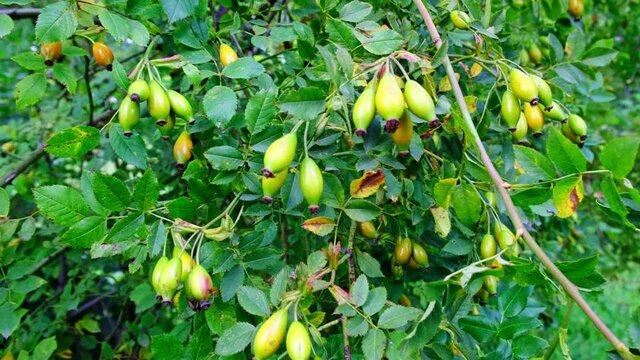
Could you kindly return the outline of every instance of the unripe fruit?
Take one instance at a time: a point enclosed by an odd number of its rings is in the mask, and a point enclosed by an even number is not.
[[[265,153],[264,160],[264,167],[262,171],[263,176],[268,177],[274,177],[276,173],[278,173],[284,170],[288,169],[295,155],[295,151],[297,144],[297,138],[295,133],[289,133],[284,135],[270,144]]]
[[[428,254],[424,248],[419,243],[415,242],[412,245],[412,260],[420,267],[424,267],[428,266]]]
[[[319,209],[318,205],[323,193],[323,178],[321,170],[318,166],[315,161],[308,157],[307,157],[300,163],[300,188],[305,199],[309,205],[309,209],[312,214],[316,214]]]
[[[189,134],[187,131],[183,131],[175,142],[173,150],[173,155],[176,162],[176,168],[180,169],[185,167],[185,164],[190,160],[192,156],[192,152],[193,144]]]
[[[130,97],[126,97],[120,105],[118,113],[118,119],[120,124],[124,131],[124,135],[128,137],[132,135],[132,130],[137,124],[139,122],[140,114],[139,104],[135,102],[131,101]]]
[[[483,238],[481,242],[480,248],[480,252],[482,259],[486,259],[496,255],[497,251],[497,244],[495,239],[492,235],[488,234],[486,234]]]
[[[94,42],[92,49],[92,53],[96,61],[96,63],[104,67],[109,71],[113,70],[112,69],[112,63],[114,59],[114,56],[110,48],[103,43],[99,42]]]
[[[437,119],[435,112],[435,105],[433,100],[424,87],[414,80],[408,80],[404,89],[404,98],[411,112],[412,112],[417,116],[425,120],[429,121]]]
[[[587,125],[583,118],[574,114],[570,114],[567,122],[569,127],[574,135],[580,137],[580,140],[584,141],[587,137]]]
[[[580,145],[581,147],[582,143],[580,137],[573,133],[567,121],[562,123],[561,128],[562,132],[564,135],[566,137],[574,143]]]
[[[377,239],[379,235],[373,223],[369,221],[365,222],[360,222],[357,224],[357,228],[359,232],[363,237],[371,239]]]
[[[540,48],[535,44],[531,44],[529,47],[529,51],[528,52],[530,60],[535,64],[539,64],[541,61],[542,57],[542,53]]]
[[[394,278],[399,281],[402,277],[404,273],[404,270],[402,266],[401,265],[393,264],[392,265],[392,270],[391,268],[392,274],[393,276],[394,274]]]
[[[367,134],[367,129],[375,117],[375,93],[372,86],[368,86],[365,89],[357,99],[353,108],[352,118],[356,128],[355,132],[357,136],[363,137]]]
[[[195,262],[190,255],[186,250],[183,251],[180,246],[176,246],[173,250],[173,257],[179,257],[181,261],[182,267],[182,275],[180,280],[185,283],[192,269],[195,265]]]
[[[152,79],[149,84],[148,110],[151,116],[160,121],[165,121],[168,116],[169,116],[171,108],[170,106],[169,99],[165,91],[159,83]]]
[[[398,303],[399,304],[406,307],[410,307],[411,306],[411,302],[409,298],[404,294],[401,294],[399,298]]]
[[[154,267],[152,274],[152,286],[158,295],[161,293],[160,282],[162,272],[164,269],[166,265],[169,260],[166,256],[164,256],[159,259]]]
[[[1,147],[2,151],[9,153],[11,153],[15,152],[16,148],[15,144],[12,142],[5,142],[7,143],[3,143]]]
[[[495,276],[485,276],[484,279],[484,287],[488,293],[492,296],[495,296],[497,293],[498,278]]]
[[[267,203],[271,203],[273,201],[273,197],[277,194],[283,185],[286,179],[288,173],[288,169],[287,169],[275,174],[275,177],[269,178],[263,176],[262,179],[263,201]]]
[[[166,94],[169,100],[170,105],[171,109],[176,116],[181,118],[189,122],[192,126],[195,121],[193,117],[193,110],[191,105],[185,97],[179,93],[173,90],[167,90]]]
[[[385,130],[390,133],[394,133],[399,124],[399,120],[402,116],[405,110],[405,105],[403,93],[394,75],[387,71],[382,77],[378,85],[375,96],[375,106],[377,111],[383,119],[387,122],[385,125]]]
[[[497,224],[495,230],[496,234],[496,239],[501,249],[508,249],[506,253],[508,255],[514,256],[518,256],[519,252],[519,248],[516,242],[514,234],[503,224]]]
[[[46,66],[52,66],[54,62],[58,60],[62,55],[62,42],[54,42],[52,43],[46,43],[42,44],[40,53],[45,62]]]
[[[287,309],[281,309],[272,314],[260,327],[256,333],[253,344],[254,354],[257,359],[260,360],[267,358],[277,352],[284,339],[288,320],[288,314]]]
[[[553,101],[550,110],[549,107],[545,108],[544,105],[540,104],[539,105],[543,111],[543,113],[545,116],[550,118],[554,120],[563,121],[567,119],[566,115],[559,105],[554,101]]]
[[[519,52],[519,61],[518,61],[521,66],[524,67],[528,65],[530,61],[529,55],[527,50],[523,49]]]
[[[158,284],[160,289],[160,293],[163,303],[170,304],[174,293],[177,289],[180,283],[182,266],[180,258],[172,258],[165,264],[160,275]]]
[[[399,125],[396,131],[391,134],[392,139],[398,148],[400,156],[407,156],[409,153],[409,148],[413,134],[413,124],[410,115],[406,111],[400,119]]]
[[[238,56],[234,49],[232,48],[228,45],[223,43],[220,47],[219,52],[220,59],[223,67],[227,66],[231,63],[237,60],[238,60]]]
[[[147,82],[143,79],[138,79],[131,84],[128,89],[128,93],[127,95],[132,101],[137,102],[142,102],[147,100],[149,96],[149,86]]]
[[[502,97],[501,110],[501,114],[511,132],[515,131],[521,113],[519,100],[517,98],[512,92],[507,90]]]
[[[211,277],[203,266],[196,264],[188,275],[185,284],[185,294],[190,308],[197,311],[209,309],[209,300],[213,293],[214,289]]]
[[[471,21],[471,19],[467,13],[457,10],[455,10],[450,12],[450,18],[454,26],[459,29],[468,29]]]
[[[545,106],[545,108],[553,106],[553,102],[552,93],[551,89],[547,82],[541,78],[537,76],[532,74],[530,76],[533,81],[538,89],[538,96],[541,104]]]
[[[305,326],[301,323],[295,320],[290,326],[287,333],[286,342],[287,353],[291,360],[308,360],[311,354],[312,346],[310,336]]]
[[[394,252],[396,264],[400,265],[404,265],[408,262],[412,255],[412,242],[409,238],[405,238],[399,237],[396,243]]]
[[[510,69],[509,77],[510,89],[514,94],[517,97],[524,102],[531,103],[531,105],[536,105],[539,101],[538,94],[538,90],[535,84],[531,78],[525,73],[515,68]]]
[[[536,105],[532,105],[528,103],[524,103],[524,113],[527,123],[528,128],[533,132],[534,137],[540,137],[544,124],[544,116],[541,109]]]
[[[175,125],[174,115],[170,114],[164,120],[160,120],[156,121],[156,124],[164,140],[168,140],[173,129]]]
[[[584,5],[583,0],[569,0],[569,12],[571,15],[575,20],[579,20],[582,16],[584,9]]]

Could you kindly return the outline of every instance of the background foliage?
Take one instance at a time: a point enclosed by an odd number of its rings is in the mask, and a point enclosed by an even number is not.
[[[326,267],[324,248],[335,239],[355,254],[355,264],[341,263],[334,284],[351,292],[353,305],[338,305],[332,291],[320,290],[302,298],[298,305],[314,341],[314,352],[322,358],[344,358],[344,334],[348,334],[352,358],[406,359],[421,352],[423,358],[516,358],[547,357],[605,358],[610,346],[526,250],[501,272],[468,265],[478,260],[478,244],[488,225],[484,192],[493,189],[473,150],[467,149],[460,126],[460,113],[435,48],[411,1],[150,1],[0,1],[9,8],[23,7],[23,12],[2,11],[0,18],[0,93],[0,142],[16,145],[0,157],[0,174],[5,175],[30,156],[38,156],[28,169],[0,189],[0,271],[1,348],[19,358],[249,358],[254,330],[282,302],[282,293],[302,288],[309,275]],[[640,10],[634,1],[587,1],[581,22],[571,19],[564,1],[429,2],[486,147],[504,179],[512,184],[517,206],[537,240],[571,280],[586,291],[588,301],[629,347],[640,347],[639,280],[636,224],[640,221],[635,156],[638,145]],[[365,140],[351,136],[350,110],[364,83],[359,64],[368,64],[401,49],[417,55],[400,58],[410,75],[438,96],[437,116],[446,121],[432,137],[419,138],[429,124],[417,123],[408,158],[400,158],[377,118]],[[589,122],[589,137],[582,150],[570,145],[556,130],[560,124],[548,122],[541,140],[530,137],[528,147],[514,146],[498,112],[504,81],[494,77],[496,59],[516,60],[533,43],[545,49],[540,66],[527,65],[551,83],[555,98]],[[160,68],[164,85],[184,93],[196,107],[197,122],[190,130],[195,141],[194,158],[183,173],[175,171],[170,142],[163,141],[146,111],[132,138],[125,138],[117,125],[105,127],[127,90],[127,74],[141,58],[153,38],[152,59],[181,55],[180,59]],[[194,314],[182,298],[175,307],[158,305],[148,278],[173,221],[178,218],[202,225],[216,217],[238,196],[239,202],[229,213],[237,222],[230,240],[204,242],[199,258],[220,290],[211,308]],[[261,202],[260,173],[265,147],[300,121],[309,121],[309,153],[324,169],[325,187],[320,214],[339,223],[322,237],[301,227],[311,217],[305,207],[295,169],[272,207]],[[426,246],[430,262],[428,269],[406,271],[399,280],[391,276],[390,262],[396,236],[405,234]],[[576,212],[559,219],[555,194],[563,191],[559,179],[584,182],[584,198]],[[366,199],[351,199],[348,185],[368,170],[382,169],[386,184]],[[117,56],[112,73],[94,64],[85,35],[105,40]],[[38,54],[39,43],[65,39],[64,59],[48,69]],[[502,275],[497,296],[481,307],[474,296],[486,274]],[[459,7],[473,16],[473,31],[453,29],[448,12]],[[375,242],[354,234],[355,221],[374,220],[382,237]],[[221,41],[234,47],[242,59],[222,70],[217,51]],[[431,213],[439,205],[452,226],[447,232]],[[473,195],[447,197],[452,187]],[[444,278],[462,268],[465,277]],[[105,32],[86,33],[96,23]],[[407,296],[411,304],[398,305],[401,295]],[[501,215],[505,210],[500,201],[495,209]]]

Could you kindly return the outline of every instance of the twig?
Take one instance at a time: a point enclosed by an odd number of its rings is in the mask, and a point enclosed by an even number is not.
[[[356,222],[352,220],[349,236],[347,252],[349,256],[349,274],[350,284],[353,284],[356,280],[355,264],[354,249],[354,242],[355,236]]]
[[[37,18],[41,11],[41,9],[35,8],[11,8],[7,9],[0,9],[0,14],[9,16],[13,19],[32,18]]]
[[[85,62],[85,68],[84,77],[86,85],[86,88],[89,105],[89,124],[93,123],[94,119],[94,105],[90,81],[90,60],[88,56],[84,56]]]
[[[343,334],[344,348],[344,356],[345,360],[351,360],[350,346],[349,344],[348,327],[346,317],[342,317],[341,321],[342,325]]]
[[[474,125],[466,105],[463,94],[448,56],[445,53],[442,62],[445,68],[458,104],[463,116],[463,126],[465,133],[469,136],[480,153],[482,161],[493,181],[503,201],[518,234],[521,234],[529,247],[540,260],[545,267],[582,309],[598,329],[614,347],[624,359],[633,359],[628,348],[603,322],[591,308],[581,295],[578,287],[573,284],[555,265],[526,229],[507,190],[501,177],[495,168]],[[427,9],[421,0],[413,0],[417,7],[437,48],[441,48],[442,42],[437,29]]]
[[[61,254],[68,249],[65,245],[43,259],[30,271],[29,271],[28,275],[31,275],[35,273],[48,264],[57,257]]]
[[[38,148],[18,164],[15,169],[12,170],[3,177],[0,181],[0,188],[10,184],[16,177],[25,171],[33,164],[43,157],[46,153],[43,145],[39,145]]]

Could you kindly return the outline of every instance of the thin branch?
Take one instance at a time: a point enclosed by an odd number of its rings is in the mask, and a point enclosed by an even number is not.
[[[93,123],[94,119],[94,104],[90,81],[91,80],[90,75],[90,60],[88,56],[84,56],[85,62],[85,68],[84,77],[86,85],[87,94],[89,105],[89,124]]]
[[[35,8],[11,8],[7,9],[0,9],[0,15],[9,15],[12,19],[33,18],[37,18],[41,11],[41,9]]]
[[[504,182],[494,166],[476,130],[466,105],[463,94],[448,56],[445,53],[442,62],[445,68],[458,104],[463,116],[463,126],[466,133],[473,141],[481,156],[482,161],[493,181],[503,201],[518,234],[521,234],[530,248],[546,268],[581,308],[594,324],[624,359],[633,359],[627,346],[618,338],[611,331],[591,308],[581,295],[578,287],[571,282],[555,265],[526,229],[506,188]],[[437,48],[441,47],[442,43],[437,29],[427,9],[421,0],[413,0],[419,11]]]
[[[68,249],[68,247],[64,246],[55,251],[40,261],[28,274],[29,275],[33,274],[37,272]]]
[[[43,145],[39,145],[37,149],[34,151],[17,165],[15,169],[12,170],[0,179],[0,187],[3,187],[12,183],[12,181],[22,173],[28,169],[31,165],[35,163],[43,157],[46,153]]]
[[[349,342],[348,327],[346,317],[342,317],[341,321],[342,325],[343,334],[344,348],[344,356],[345,360],[351,360],[351,355]]]
[[[350,284],[353,284],[356,280],[355,264],[354,249],[355,232],[356,226],[356,222],[352,221],[350,229],[349,238],[348,242],[347,253],[349,257],[349,274]]]

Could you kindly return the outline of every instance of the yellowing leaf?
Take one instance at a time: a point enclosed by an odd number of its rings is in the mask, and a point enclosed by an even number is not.
[[[583,182],[581,177],[570,178],[557,182],[553,189],[553,203],[557,210],[558,217],[565,218],[572,216],[576,211],[578,206],[584,197],[583,192],[584,194]]]
[[[439,91],[442,92],[447,92],[452,90],[452,86],[449,80],[448,76],[446,76],[442,78],[438,86],[439,86]],[[460,75],[456,73],[456,77],[459,81]]]
[[[465,96],[465,102],[470,113],[473,113],[477,111],[477,97],[470,95],[469,96]]]
[[[434,218],[436,227],[436,231],[438,235],[444,238],[448,235],[451,229],[451,222],[449,217],[449,213],[447,209],[440,207],[431,207],[430,210]]]
[[[471,68],[470,73],[471,77],[474,78],[478,76],[482,71],[483,70],[482,66],[477,63],[474,63]]]
[[[374,171],[367,171],[362,177],[351,182],[350,187],[350,193],[353,198],[365,198],[375,193],[379,188],[379,187],[385,183],[385,179],[384,174],[381,169]]]
[[[331,219],[326,217],[316,217],[307,220],[303,222],[302,227],[307,230],[315,234],[320,236],[324,236],[330,234],[336,226],[335,222]]]

